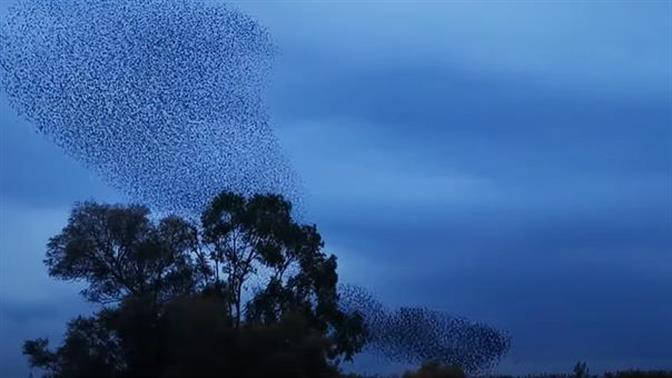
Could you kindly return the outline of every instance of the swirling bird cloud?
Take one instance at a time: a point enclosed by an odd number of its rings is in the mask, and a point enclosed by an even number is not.
[[[112,185],[130,195],[132,199],[166,210],[197,213],[216,193],[225,190],[246,194],[273,192],[283,194],[293,201],[298,201],[296,177],[272,131],[262,97],[263,86],[270,67],[273,48],[268,32],[253,19],[233,9],[196,2],[172,0],[38,0],[23,2],[12,9],[0,32],[0,74],[3,86],[14,108],[42,133],[73,157],[99,173]]]

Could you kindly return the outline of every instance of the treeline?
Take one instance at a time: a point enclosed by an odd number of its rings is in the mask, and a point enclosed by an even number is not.
[[[607,372],[603,374],[590,374],[587,364],[583,362],[578,362],[571,373],[550,374],[550,373],[520,376],[504,375],[478,375],[484,378],[672,378],[672,371],[658,370],[636,370],[636,369],[611,372]],[[387,376],[375,375],[365,375],[351,374],[344,377],[346,378],[466,378],[467,374],[459,367],[452,365],[447,365],[436,362],[424,363],[417,371],[408,371],[401,375],[391,375]]]

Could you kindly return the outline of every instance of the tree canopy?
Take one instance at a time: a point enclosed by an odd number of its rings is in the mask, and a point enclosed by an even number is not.
[[[51,351],[46,339],[28,340],[23,347],[32,367],[43,368],[50,377],[113,377],[252,376],[321,377],[336,376],[339,361],[350,358],[363,347],[366,334],[361,315],[340,310],[337,286],[336,257],[323,252],[324,244],[316,226],[300,224],[292,218],[291,204],[278,195],[256,195],[250,198],[228,192],[218,195],[203,213],[199,225],[175,216],[154,219],[144,206],[105,205],[89,202],[76,204],[65,228],[49,241],[45,261],[51,276],[59,279],[86,282],[82,293],[86,299],[101,306],[93,316],[77,318],[70,322],[62,345]]]

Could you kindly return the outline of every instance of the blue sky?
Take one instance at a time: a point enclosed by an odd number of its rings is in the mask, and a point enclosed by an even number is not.
[[[513,348],[499,369],[504,372],[568,371],[577,360],[586,360],[594,371],[627,367],[671,368],[672,272],[672,3],[667,1],[521,1],[365,2],[249,1],[234,4],[269,27],[279,51],[268,93],[272,123],[305,186],[307,217],[321,228],[329,250],[339,256],[341,280],[366,286],[390,305],[424,305],[505,328],[513,337]],[[124,198],[36,133],[9,108],[5,94],[0,94],[0,341],[0,370],[25,377],[26,364],[19,352],[22,339],[46,335],[58,339],[68,318],[86,310],[74,286],[49,279],[41,262],[46,241],[65,224],[71,203],[78,200],[120,201]],[[364,357],[354,365],[356,369],[385,371],[385,367]],[[0,16],[4,17],[9,1],[0,3]]]

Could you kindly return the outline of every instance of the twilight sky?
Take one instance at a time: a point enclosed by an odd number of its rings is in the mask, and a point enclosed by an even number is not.
[[[274,126],[305,186],[307,219],[318,224],[330,251],[338,255],[341,280],[366,286],[391,306],[422,305],[498,326],[511,332],[513,348],[498,370],[505,373],[569,371],[577,360],[586,360],[592,371],[632,367],[672,369],[672,2],[666,1],[567,1],[560,2],[458,1],[413,2],[389,1],[247,1],[235,5],[269,27],[279,51],[267,99]],[[71,204],[78,200],[120,201],[124,198],[39,135],[12,111],[3,92],[0,96],[0,369],[6,377],[26,377],[28,366],[19,352],[23,339],[47,335],[58,341],[68,319],[87,310],[74,285],[50,280],[42,263],[47,239],[64,227]],[[364,356],[351,368],[384,373],[394,369]],[[0,18],[13,1],[0,1]]]

